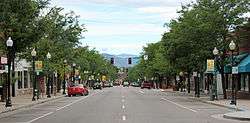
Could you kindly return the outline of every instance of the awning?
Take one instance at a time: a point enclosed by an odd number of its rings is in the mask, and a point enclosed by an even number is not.
[[[250,55],[249,55],[244,59],[242,60],[238,66],[238,71],[239,73],[243,73],[250,72]]]
[[[235,65],[239,66],[247,57],[249,57],[248,53],[242,53],[238,55],[233,57],[234,62],[234,66]],[[225,60],[230,64],[225,65],[224,70],[225,73],[231,73],[232,68],[231,65],[232,58],[230,57],[229,57]],[[240,72],[242,71],[237,71]]]

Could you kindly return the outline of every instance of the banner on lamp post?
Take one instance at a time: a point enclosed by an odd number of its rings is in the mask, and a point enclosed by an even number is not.
[[[102,76],[102,81],[106,81],[106,76]]]
[[[35,61],[35,68],[36,72],[41,72],[43,67],[43,65],[42,61]]]
[[[214,63],[214,60],[210,59],[208,59],[207,62],[207,71],[213,72],[214,70],[214,65],[215,67]]]

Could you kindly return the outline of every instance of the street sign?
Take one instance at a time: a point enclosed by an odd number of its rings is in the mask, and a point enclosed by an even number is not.
[[[4,65],[7,64],[7,58],[5,57],[1,57],[0,61],[2,62],[0,63]]]
[[[238,74],[238,67],[232,67],[232,74]]]
[[[42,67],[43,67],[42,61],[35,61],[35,70],[38,71],[42,71]]]
[[[207,71],[209,71],[213,72],[214,70],[214,60],[210,59],[208,59],[207,62]]]
[[[176,79],[178,82],[180,79],[180,78],[177,74]]]
[[[196,77],[197,77],[197,72],[193,72],[193,76]]]

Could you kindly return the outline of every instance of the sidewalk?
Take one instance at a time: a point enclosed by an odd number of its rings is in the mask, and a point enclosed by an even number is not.
[[[0,102],[0,114],[3,113],[9,112],[12,111],[21,109],[26,108],[32,106],[36,105],[34,104],[39,104],[50,101],[57,99],[58,99],[64,96],[64,95],[60,94],[62,93],[57,93],[56,96],[52,95],[51,94],[51,98],[47,98],[46,95],[42,98],[38,99],[40,100],[32,101],[32,97],[34,96],[30,95],[25,95],[13,97],[11,97],[12,105],[12,107],[7,107],[6,109],[5,104],[7,103],[3,102]]]
[[[250,100],[238,99],[237,100],[237,105],[230,105],[230,99],[221,99],[213,101],[210,101],[210,99],[209,95],[201,94],[200,98],[194,97],[194,92],[189,93],[189,94],[186,92],[173,91],[173,89],[165,89],[160,91],[164,92],[177,93],[182,96],[189,96],[189,98],[195,100],[200,101],[204,103],[210,104],[222,107],[228,108],[233,110],[232,112],[224,114],[223,116],[224,118],[233,119],[242,120],[246,120],[250,121]],[[184,94],[185,93],[187,94]]]

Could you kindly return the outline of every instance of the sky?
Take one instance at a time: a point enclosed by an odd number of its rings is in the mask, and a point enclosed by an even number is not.
[[[80,18],[80,23],[85,24],[87,32],[83,33],[84,39],[80,39],[83,46],[88,46],[97,50],[101,53],[118,54],[130,54],[139,55],[142,51],[143,46],[145,46],[149,43],[154,43],[160,41],[163,33],[169,30],[164,26],[164,23],[168,23],[171,19],[174,19],[178,17],[177,10],[180,10],[182,4],[186,4],[191,2],[191,0],[51,0],[52,6],[64,7],[64,12],[74,11]]]

